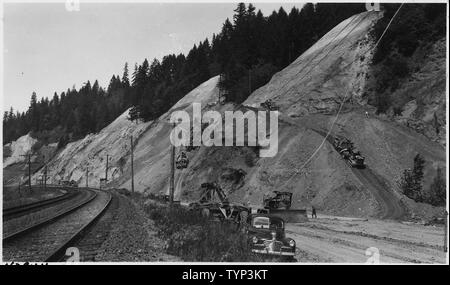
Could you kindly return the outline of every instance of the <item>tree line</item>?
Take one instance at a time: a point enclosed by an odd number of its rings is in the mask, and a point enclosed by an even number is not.
[[[415,52],[421,49],[426,51],[432,44],[446,35],[446,21],[447,15],[445,3],[409,3],[403,5],[396,17],[391,23],[389,27],[389,31],[384,35],[377,48],[374,54],[373,63],[378,68],[374,68],[376,81],[375,88],[375,96],[369,99],[369,103],[377,107],[377,113],[384,113],[388,111],[391,106],[396,111],[401,109],[398,102],[398,98],[394,98],[390,95],[400,86],[400,82],[409,76],[418,67],[416,63],[419,57],[414,57]],[[374,26],[372,34],[375,39],[380,38],[383,32],[401,4],[397,3],[391,3],[387,4],[383,4],[384,16]]]
[[[445,206],[446,200],[446,183],[444,171],[441,167],[438,168],[435,176],[431,184],[428,189],[423,189],[424,169],[426,161],[419,153],[414,157],[413,164],[413,168],[404,170],[402,175],[398,184],[403,194],[417,202],[427,203],[436,206]]]
[[[150,62],[146,59],[140,64],[135,64],[131,73],[126,62],[122,76],[113,75],[106,90],[99,86],[96,80],[92,86],[89,80],[79,89],[72,88],[60,94],[55,93],[52,99],[44,98],[38,101],[35,93],[31,95],[30,106],[26,112],[16,112],[12,109],[4,113],[3,122],[4,144],[30,132],[35,136],[44,137],[50,141],[59,141],[61,146],[70,141],[82,138],[89,133],[97,132],[113,121],[116,117],[129,108],[129,119],[148,121],[159,117],[191,90],[213,76],[220,75],[219,87],[223,101],[241,103],[256,89],[268,82],[274,73],[287,66],[334,26],[352,15],[365,11],[365,5],[361,3],[331,3],[305,4],[301,9],[294,7],[288,14],[282,7],[266,17],[251,4],[238,3],[232,20],[226,19],[220,32],[194,45],[187,54],[172,54],[165,56],[160,60],[154,59]]]

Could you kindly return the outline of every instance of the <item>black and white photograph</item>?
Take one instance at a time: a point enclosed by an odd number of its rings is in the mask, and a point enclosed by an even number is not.
[[[1,0],[1,93],[2,121],[1,264],[109,265],[122,264],[175,265],[254,266],[255,270],[200,271],[195,267],[173,275],[174,280],[263,280],[271,276],[270,269],[256,270],[257,266],[282,265],[297,272],[296,265],[422,264],[449,265],[448,246],[448,3],[444,1],[387,1],[383,2],[339,1],[302,2],[298,1],[118,1],[60,0],[42,2]]]

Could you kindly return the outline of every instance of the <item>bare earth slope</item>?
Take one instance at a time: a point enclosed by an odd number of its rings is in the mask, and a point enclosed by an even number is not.
[[[445,165],[445,149],[439,145],[399,124],[374,116],[364,117],[365,104],[362,94],[366,85],[366,75],[369,71],[373,42],[367,34],[381,15],[375,12],[366,12],[351,17],[334,28],[290,65],[275,75],[268,84],[253,92],[240,108],[244,111],[249,108],[259,108],[261,102],[271,98],[280,107],[279,138],[279,152],[274,158],[259,158],[256,150],[246,147],[203,147],[188,154],[190,161],[188,168],[176,172],[176,197],[188,201],[197,199],[199,185],[203,182],[218,181],[232,199],[260,206],[263,193],[274,190],[292,191],[294,195],[294,207],[304,208],[314,205],[319,211],[335,215],[402,219],[414,214],[417,205],[399,193],[397,183],[402,171],[411,166],[413,156],[419,152],[426,158],[426,177],[425,186],[429,185],[437,167]],[[169,135],[171,127],[168,121],[171,111],[179,109],[191,110],[191,103],[200,102],[205,109],[232,110],[237,106],[218,104],[217,76],[199,86],[184,97],[168,112],[153,122],[135,123],[127,120],[127,112],[99,133],[68,145],[48,164],[52,183],[64,179],[73,179],[81,184],[85,183],[86,168],[89,170],[89,185],[98,186],[101,178],[105,177],[106,156],[109,155],[108,181],[110,186],[130,188],[130,134],[135,138],[135,190],[142,192],[166,192],[168,188],[170,153]],[[362,171],[350,168],[323,136],[332,128],[330,138],[338,134],[350,138],[365,156],[368,167]],[[428,218],[436,213],[435,208],[421,204],[419,214]],[[240,168],[247,174],[237,182],[233,177]],[[347,101],[337,119],[337,111],[343,99]]]
[[[88,182],[90,187],[99,187],[100,179],[106,177],[106,159],[109,155],[108,180],[109,186],[131,188],[131,170],[130,166],[131,136],[134,136],[134,152],[135,190],[141,192],[148,191],[153,192],[166,191],[169,174],[170,148],[169,136],[172,126],[168,123],[171,111],[167,112],[157,120],[148,122],[132,122],[127,119],[128,115],[128,110],[97,134],[89,134],[84,139],[70,143],[58,153],[48,164],[49,183],[57,183],[62,180],[74,180],[82,186],[86,184],[86,170],[88,170]],[[190,92],[171,109],[185,109],[189,111],[190,104],[194,102],[201,103],[205,106],[218,100],[217,77],[213,77]],[[34,177],[41,175],[43,171],[39,171]]]

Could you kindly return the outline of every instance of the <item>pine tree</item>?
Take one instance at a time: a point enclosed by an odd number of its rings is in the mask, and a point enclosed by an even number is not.
[[[38,131],[40,128],[40,124],[39,126],[40,120],[38,106],[37,101],[37,97],[36,92],[33,92],[31,97],[29,110],[30,118],[30,124],[32,127],[32,131]]]
[[[125,63],[122,79],[122,83],[125,88],[128,88],[130,85],[128,71],[128,63]]]
[[[241,3],[243,2],[239,3],[238,3],[237,7],[234,11],[235,13],[233,17],[234,23],[235,26],[239,25],[244,19],[247,13],[245,3]]]
[[[439,167],[431,185],[430,186],[428,193],[425,198],[426,198],[426,202],[432,205],[437,206],[445,206],[446,200],[446,182],[444,174],[442,168]]]
[[[408,197],[414,200],[415,194],[414,190],[415,188],[414,178],[411,169],[408,169],[404,170],[403,174],[399,183],[399,186],[402,191],[403,194]]]
[[[137,122],[140,117],[140,113],[139,108],[138,106],[132,106],[129,111],[127,119],[131,121],[135,121]]]
[[[110,94],[116,89],[116,84],[117,80],[115,75],[113,75],[111,79],[107,89],[107,93]]]
[[[417,154],[414,158],[414,165],[412,170],[408,169],[404,171],[399,185],[402,190],[403,194],[417,202],[424,202],[424,195],[422,189],[423,172],[425,161],[421,155]]]
[[[414,166],[412,172],[414,180],[414,193],[417,200],[417,201],[422,202],[423,200],[423,195],[422,186],[424,174],[424,169],[425,161],[421,155],[417,154],[414,159]]]
[[[135,62],[134,70],[132,76],[132,85],[134,88],[137,84],[138,68],[137,62],[136,64]]]
[[[423,179],[424,173],[423,171],[424,167],[425,161],[421,155],[419,154],[417,154],[414,158],[414,165],[413,172],[414,178],[416,182],[421,183]]]
[[[96,79],[92,87],[92,92],[94,95],[98,95],[100,91],[100,89],[99,84],[97,80]]]

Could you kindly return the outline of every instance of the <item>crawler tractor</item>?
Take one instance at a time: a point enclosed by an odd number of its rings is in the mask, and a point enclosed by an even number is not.
[[[291,209],[292,199],[293,193],[290,192],[274,191],[273,192],[267,193],[263,196],[263,208],[257,210],[257,213],[261,213],[272,214],[279,217],[283,219],[287,222],[301,222],[307,220],[307,216],[306,209]]]
[[[185,152],[183,151],[177,156],[176,161],[176,168],[178,169],[187,168],[189,161],[189,160]]]
[[[292,198],[293,193],[289,192],[286,192],[274,191],[272,192],[264,195],[263,202],[263,204],[264,208],[269,210],[272,209],[280,209],[289,210],[291,206]]]

